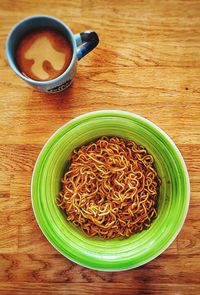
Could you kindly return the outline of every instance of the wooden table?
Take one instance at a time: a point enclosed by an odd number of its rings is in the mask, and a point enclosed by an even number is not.
[[[0,0],[0,125],[0,255],[0,294],[116,294],[200,294],[200,188],[199,184],[200,150],[200,22],[200,1],[196,0],[145,1],[117,0],[110,1],[102,0],[35,1],[25,0],[14,1]],[[137,113],[151,120],[163,129],[174,140],[185,159],[189,171],[191,183],[191,204],[185,224],[177,239],[162,255],[144,266],[129,271],[114,273],[107,273],[90,270],[79,266],[60,255],[46,240],[38,227],[34,217],[31,205],[30,186],[32,170],[40,149],[52,133],[64,123],[77,116],[86,112],[103,109],[121,109]],[[41,93],[31,88],[14,74],[7,64],[5,54],[5,40],[12,26],[21,19],[33,14],[48,14],[56,17],[67,23],[75,34],[91,28],[99,33],[100,43],[97,49],[80,61],[77,76],[71,88],[63,93],[51,95]]]

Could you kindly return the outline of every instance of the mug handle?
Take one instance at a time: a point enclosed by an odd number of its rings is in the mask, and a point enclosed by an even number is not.
[[[97,33],[93,31],[85,31],[78,34],[74,35],[77,47],[83,44],[84,45],[77,49],[77,56],[78,60],[79,60],[89,53],[91,51],[98,45],[99,41],[99,39]]]

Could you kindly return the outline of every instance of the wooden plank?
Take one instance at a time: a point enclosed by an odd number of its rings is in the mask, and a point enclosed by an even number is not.
[[[184,6],[181,1],[163,1],[159,4],[154,1],[139,1],[133,2],[127,1],[121,2],[117,1],[117,5],[113,7],[113,3],[108,4],[107,1],[97,1],[94,6],[89,0],[85,2],[85,6],[81,5],[80,0],[74,5],[71,1],[68,5],[71,11],[65,13],[61,10],[56,11],[54,8],[54,2],[50,1],[45,6],[43,2],[36,1],[38,13],[44,13],[48,6],[48,13],[57,16],[70,25],[75,33],[82,29],[99,28],[101,36],[108,36],[111,41],[114,35],[121,43],[122,41],[121,33],[129,38],[124,38],[127,42],[145,39],[153,41],[160,40],[169,42],[174,40],[179,41],[194,41],[198,42],[200,39],[198,32],[200,27],[199,14],[199,2],[190,4],[190,1],[184,2]],[[4,20],[6,17],[10,20],[9,25],[13,25],[22,18],[35,13],[36,11],[34,5],[26,2],[26,11],[24,8],[24,2],[21,0],[11,11],[7,0],[3,6],[1,16]],[[3,34],[7,33],[8,25],[4,27]],[[64,1],[60,1],[60,5],[64,5]],[[154,7],[156,4],[156,10]]]
[[[16,171],[16,172],[14,175],[12,171],[11,173],[10,186],[10,196],[13,198],[15,198],[20,199],[22,196],[23,200],[26,196],[26,198],[30,198],[31,194],[31,187],[30,189],[32,175],[32,171]]]
[[[32,207],[31,200],[30,198],[25,198],[22,196],[17,197],[19,198],[1,198],[0,215],[0,225],[11,225],[15,226],[20,225],[25,225],[33,222],[34,218]]]
[[[198,167],[200,163],[200,161],[198,157],[200,152],[200,144],[191,145],[189,144],[181,144],[183,145],[178,145],[178,147],[187,164],[188,168],[192,173],[191,174],[199,172],[198,169]],[[195,162],[194,160],[195,158]]]
[[[11,173],[18,171],[32,171],[36,160],[39,153],[42,147],[41,145],[33,145],[29,144],[25,145],[18,144],[18,145],[9,144],[5,145],[6,144],[1,144],[0,148],[1,170],[7,171],[11,171]]]
[[[49,243],[42,233],[35,220],[30,224],[22,226],[19,226],[19,231],[18,236],[19,240],[18,247],[18,251],[19,253],[28,254],[36,254],[36,253],[40,255],[43,254],[43,255],[50,254],[58,254],[57,250]]]
[[[200,56],[199,49],[200,46],[191,46],[191,44],[186,43],[182,42],[178,46],[176,42],[169,42],[153,41],[136,41],[130,44],[125,44],[120,42],[116,40],[111,44],[107,43],[105,39],[102,47],[97,49],[93,54],[93,56],[89,56],[87,60],[83,60],[80,66],[91,68],[94,62],[99,63],[99,67],[109,68],[116,67],[114,68],[129,67],[164,67],[162,68],[171,67],[185,67],[190,68],[199,67],[200,63],[199,56]]]
[[[137,282],[134,286],[133,284],[128,285],[124,283],[97,283],[94,287],[93,283],[79,283],[73,284],[59,283],[55,284],[41,283],[11,283],[0,283],[0,290],[1,294],[8,295],[13,294],[20,295],[24,295],[31,294],[29,295],[42,294],[51,295],[55,294],[60,295],[81,295],[79,294],[91,295],[95,293],[97,295],[102,295],[106,293],[108,295],[119,295],[123,294],[130,295],[136,295],[140,294],[149,295],[160,295],[165,294],[172,295],[177,294],[184,295],[188,295],[188,293],[192,295],[197,295],[200,291],[200,286],[191,284],[184,285],[172,284],[174,285],[164,284],[165,285],[150,283],[152,282],[141,283],[143,284]]]
[[[11,158],[10,149],[11,148],[7,145],[0,145],[0,161],[1,159],[0,171],[4,172],[5,174],[7,171],[9,175],[10,173],[10,162],[14,160],[12,156]]]
[[[196,222],[199,221],[199,216],[200,204],[196,204],[198,203],[194,202],[194,200],[192,197],[191,200],[189,207],[188,213],[186,219],[187,224],[188,222],[188,226],[190,222],[190,225],[194,223],[192,222]]]
[[[16,226],[0,225],[0,231],[1,235],[0,244],[0,254],[5,253],[16,253],[16,252],[18,248],[18,227]]]
[[[162,255],[158,258],[139,268],[121,272],[104,272],[96,271],[81,267],[58,254],[54,255],[24,254],[6,254],[0,255],[1,269],[1,282],[6,282],[8,279],[12,282],[16,282],[59,283],[113,283],[122,282],[128,285],[133,284],[137,284],[138,282],[152,284],[156,282],[151,279],[159,275],[159,284],[200,284],[200,273],[199,268],[200,256],[188,255],[183,256],[175,255]],[[180,268],[176,268],[178,264]]]
[[[18,92],[13,98],[5,99],[2,105],[2,128],[0,136],[0,143],[25,144],[43,144],[55,130],[72,118],[89,111],[104,109],[121,109],[137,113],[151,120],[166,131],[177,144],[199,144],[199,134],[196,130],[200,127],[199,116],[200,112],[199,103],[199,69],[174,69],[172,72],[170,68],[162,69],[136,69],[132,70],[124,68],[118,70],[106,70],[102,68],[96,68],[95,70],[83,71],[79,73],[73,85],[68,91],[64,92],[60,95],[55,95],[49,96],[30,89],[29,94],[33,93],[34,97],[34,101],[27,105],[27,99],[22,97]],[[16,121],[12,121],[13,116],[16,116]],[[92,96],[87,94],[92,90]],[[67,109],[65,106],[67,102]]]
[[[10,174],[8,172],[0,170],[0,180],[1,178],[0,185],[0,199],[3,198],[9,198],[10,196]]]
[[[192,220],[188,217],[179,235],[177,240],[178,252],[181,255],[188,255],[198,253],[200,253],[200,231],[199,226],[200,228],[200,223],[199,219],[197,220],[192,219]],[[198,207],[198,211],[199,213],[200,206]]]
[[[44,109],[37,106],[45,106],[49,110],[58,111],[63,110],[61,106],[67,105],[66,111],[69,110],[69,104],[71,107],[71,102],[81,106],[85,104],[85,100],[76,98],[77,93],[84,98],[88,97],[86,103],[93,102],[93,95],[88,95],[89,90],[98,98],[102,98],[99,102],[105,103],[107,98],[105,95],[115,98],[120,94],[120,98],[129,99],[134,98],[135,100],[128,103],[141,103],[144,99],[148,98],[150,104],[157,102],[161,103],[168,102],[169,105],[179,105],[180,101],[185,106],[192,107],[192,103],[196,104],[200,103],[194,99],[199,95],[199,85],[198,80],[200,68],[196,67],[190,68],[181,66],[173,69],[167,66],[163,67],[157,66],[152,68],[148,67],[144,68],[133,65],[132,66],[116,68],[114,63],[113,66],[94,66],[90,69],[80,63],[77,74],[72,87],[60,94],[43,94],[33,89],[24,82],[11,72],[10,68],[6,68],[0,84],[5,86],[2,90],[5,96],[2,100],[2,112],[5,107],[9,113],[17,115],[15,107],[19,110],[19,104],[27,112],[23,115],[28,115],[33,106],[33,111],[38,111],[38,114],[44,113]],[[20,86],[26,94],[22,96],[18,91],[11,96],[7,89],[11,91]],[[33,92],[34,98],[27,100]],[[12,77],[12,84],[8,82],[10,77]],[[8,101],[8,97],[11,100],[12,104]],[[122,103],[123,101],[119,100],[118,103]],[[90,57],[93,61],[94,56]],[[33,120],[30,116],[30,122]],[[69,96],[67,101],[66,96]],[[59,97],[59,100],[54,99]]]
[[[176,2],[172,0],[164,1],[163,0],[158,2],[155,0],[148,1],[144,1],[138,0],[130,3],[130,1],[126,0],[122,3],[123,2],[116,1],[114,7],[112,2],[108,2],[105,0],[96,0],[94,4],[91,0],[85,0],[85,4],[83,7],[81,4],[81,0],[77,0],[75,3],[73,0],[69,0],[68,4],[70,8],[70,13],[72,16],[75,15],[80,17],[80,12],[84,13],[88,12],[86,16],[82,15],[82,19],[87,19],[87,15],[92,15],[96,16],[101,20],[105,12],[105,17],[109,17],[111,20],[110,10],[113,14],[112,13],[112,17],[118,17],[124,16],[124,20],[126,20],[126,17],[134,17],[136,16],[141,19],[147,15],[151,20],[152,16],[165,17],[170,18],[176,16],[186,16],[186,22],[189,22],[188,16],[193,18],[199,15],[199,11],[197,9],[199,2],[198,0],[177,0]],[[24,13],[20,10],[23,6],[25,11],[30,11],[35,9],[34,3],[26,1],[20,0],[16,4],[16,6],[12,8],[12,12],[19,12]],[[0,5],[1,9],[1,12],[5,11],[7,13],[11,12],[9,5],[11,1],[7,1],[3,0]],[[54,3],[53,0],[49,0],[48,4],[45,5],[44,10],[47,6],[51,11]],[[37,9],[41,9],[44,4],[43,1],[35,0],[36,4],[38,5]],[[64,15],[63,10],[58,8],[55,10],[55,14],[59,14]],[[64,5],[65,0],[59,0],[60,5]],[[66,19],[69,12],[65,15]],[[157,9],[155,11],[155,4]]]

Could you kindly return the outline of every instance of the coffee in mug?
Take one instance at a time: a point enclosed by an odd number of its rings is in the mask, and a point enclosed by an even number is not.
[[[41,81],[46,81],[51,80],[61,75],[68,67],[71,61],[72,57],[72,47],[66,37],[58,31],[46,28],[41,30],[36,30],[30,33],[25,36],[20,40],[16,50],[16,55],[15,57],[17,65],[22,74],[34,80]]]
[[[8,63],[16,74],[30,85],[41,91],[49,93],[56,93],[62,91],[70,86],[76,74],[77,62],[95,48],[99,42],[98,35],[93,31],[85,31],[74,35],[68,26],[61,21],[53,17],[46,15],[35,15],[22,20],[11,30],[6,43],[6,52]]]

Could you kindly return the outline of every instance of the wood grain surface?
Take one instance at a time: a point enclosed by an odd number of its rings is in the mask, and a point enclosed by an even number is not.
[[[200,294],[200,182],[199,178],[200,156],[200,0],[141,1],[120,0],[60,0],[56,1],[30,0],[1,0],[0,5],[0,181],[0,294],[106,294],[110,295],[133,294]],[[175,141],[187,164],[191,183],[191,200],[189,212],[184,226],[177,238],[165,252],[153,261],[139,268],[123,272],[107,273],[86,269],[71,262],[59,254],[46,240],[37,226],[31,206],[30,191],[31,174],[38,154],[44,143],[55,130],[67,121],[83,113],[102,109],[120,109],[130,111],[146,117],[162,128]],[[80,61],[75,81],[68,90],[60,94],[45,94],[34,90],[16,76],[8,66],[5,55],[5,44],[8,33],[15,23],[32,14],[48,14],[56,17],[67,23],[75,34],[88,29],[93,29],[99,34],[100,42],[98,48]]]

